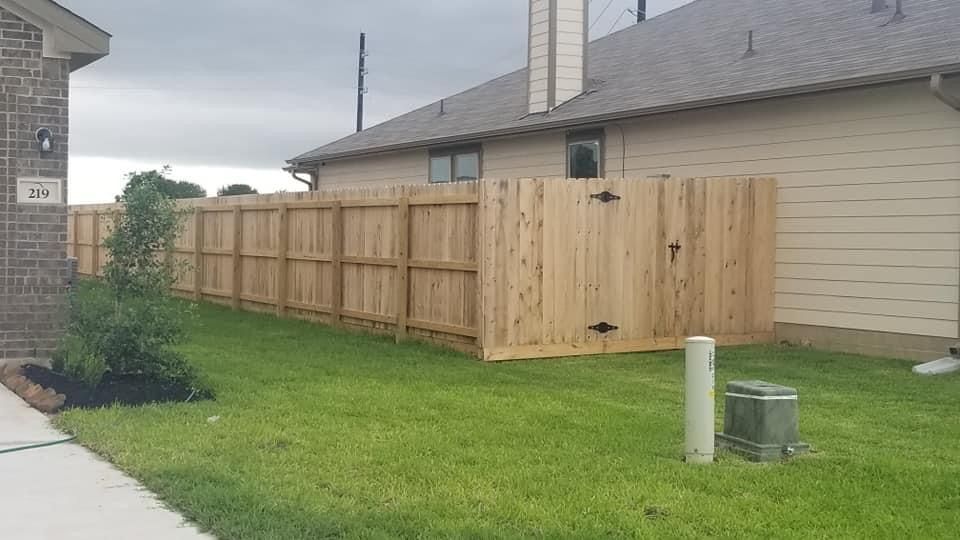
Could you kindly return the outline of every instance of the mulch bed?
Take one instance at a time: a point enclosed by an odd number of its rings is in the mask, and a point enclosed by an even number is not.
[[[107,373],[97,388],[91,389],[73,379],[45,368],[34,366],[25,366],[22,371],[23,375],[32,382],[44,388],[53,389],[58,393],[66,396],[66,400],[61,409],[80,408],[85,409],[98,408],[115,404],[133,406],[152,403],[183,402],[189,398],[194,402],[209,396],[197,394],[191,389],[183,386],[159,383],[150,379],[134,376],[117,376]]]

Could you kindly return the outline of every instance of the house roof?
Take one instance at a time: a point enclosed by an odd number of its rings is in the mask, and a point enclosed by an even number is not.
[[[53,0],[0,0],[0,5],[21,18],[40,28],[44,34],[43,54],[48,57],[69,58],[71,71],[75,71],[109,54],[110,34]]]
[[[871,14],[871,0],[700,0],[591,43],[588,50],[591,90],[544,115],[527,115],[527,69],[522,69],[445,99],[443,115],[437,102],[288,160],[295,165],[342,157],[602,122],[613,119],[816,91],[900,80],[960,71],[960,3],[955,0],[904,0],[905,18],[894,23],[894,7]],[[748,31],[754,32],[754,54],[746,56]]]

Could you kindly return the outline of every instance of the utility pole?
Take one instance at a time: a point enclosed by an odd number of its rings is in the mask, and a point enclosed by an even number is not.
[[[357,132],[363,131],[364,109],[364,96],[367,91],[365,84],[365,78],[366,74],[365,61],[367,55],[366,48],[366,34],[361,32],[360,37],[359,68],[358,73],[358,79],[357,122]]]

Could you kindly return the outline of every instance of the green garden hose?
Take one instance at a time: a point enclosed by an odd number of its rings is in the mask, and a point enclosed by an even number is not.
[[[48,447],[64,444],[72,441],[77,438],[74,436],[62,440],[25,446],[6,449],[0,449],[0,455]]]

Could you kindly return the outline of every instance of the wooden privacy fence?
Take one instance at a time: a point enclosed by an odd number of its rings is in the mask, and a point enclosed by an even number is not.
[[[436,188],[417,186],[188,201],[190,214],[176,247],[176,257],[192,268],[176,285],[178,292],[196,299],[225,303],[239,310],[275,311],[278,315],[307,318],[330,324],[389,329],[401,336],[409,333],[476,351],[479,333],[477,227],[478,188],[474,183]],[[72,208],[70,237],[82,274],[93,275],[103,268],[106,256],[98,245],[107,234],[114,206]]]
[[[490,361],[679,348],[687,335],[709,334],[725,345],[773,340],[773,274],[775,219],[775,181],[767,179],[686,179],[598,180],[520,179],[437,186],[409,186],[192,201],[190,218],[178,240],[175,256],[192,267],[176,286],[179,293],[198,299],[338,325],[358,326],[436,341],[476,353]],[[81,274],[98,275],[106,259],[102,247],[116,205],[71,207],[70,252],[78,258]]]

